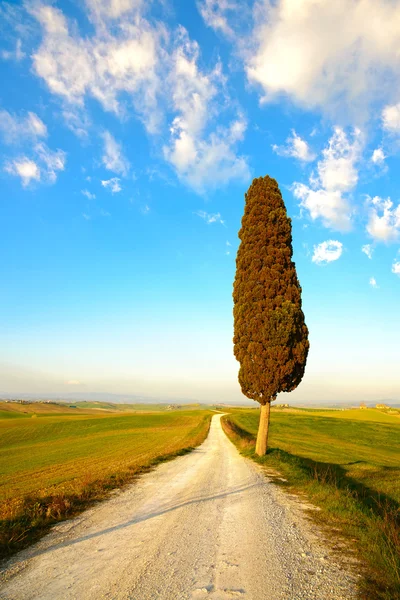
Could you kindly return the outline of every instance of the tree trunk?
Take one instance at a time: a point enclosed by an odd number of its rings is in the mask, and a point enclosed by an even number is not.
[[[257,436],[256,447],[255,451],[257,455],[262,456],[266,455],[267,447],[269,426],[270,416],[270,408],[271,402],[267,401],[266,405],[261,405],[260,414],[259,426]]]

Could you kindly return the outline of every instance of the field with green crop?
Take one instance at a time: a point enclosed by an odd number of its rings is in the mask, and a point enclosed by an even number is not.
[[[400,416],[395,410],[392,414],[375,409],[333,410],[294,410],[276,409],[271,412],[269,450],[266,457],[260,458],[254,456],[255,438],[258,426],[259,411],[253,410],[235,411],[223,418],[225,431],[245,454],[270,468],[276,469],[289,482],[280,484],[305,494],[322,509],[317,515],[326,524],[339,529],[356,543],[361,559],[366,566],[361,586],[365,598],[392,600],[400,597],[400,429]]]
[[[32,540],[52,523],[83,510],[89,503],[106,496],[109,490],[132,480],[137,474],[146,470],[161,461],[183,453],[201,443],[206,438],[212,413],[204,410],[177,411],[130,414],[110,413],[87,409],[75,409],[53,405],[13,405],[0,405],[0,551],[2,555],[7,555]]]

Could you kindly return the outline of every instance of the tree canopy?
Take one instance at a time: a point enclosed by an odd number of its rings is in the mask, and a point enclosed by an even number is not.
[[[292,244],[291,221],[287,214],[285,205],[276,180],[267,176],[254,179],[245,196],[246,203],[239,236],[241,241],[236,258],[236,272],[233,295],[234,305],[234,354],[240,364],[239,381],[243,393],[263,405],[275,399],[279,392],[289,392],[295,389],[303,377],[309,348],[308,333],[302,309],[301,290],[292,256]]]

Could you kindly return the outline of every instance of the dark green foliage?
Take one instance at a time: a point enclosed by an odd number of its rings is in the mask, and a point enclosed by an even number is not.
[[[292,258],[292,245],[291,224],[277,182],[268,176],[254,179],[245,197],[246,203],[239,236],[241,240],[236,259],[236,273],[233,296],[234,302],[234,353],[240,363],[239,380],[243,394],[263,404],[274,399],[279,392],[289,392],[297,387],[303,376],[309,348],[308,332],[301,306],[301,290]]]

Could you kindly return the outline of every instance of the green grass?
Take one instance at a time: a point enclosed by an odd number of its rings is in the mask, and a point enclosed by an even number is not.
[[[29,415],[23,414],[15,411],[11,411],[3,410],[0,409],[0,419],[2,419],[29,418]]]
[[[159,413],[133,414],[100,413],[96,410],[89,414],[84,414],[78,409],[67,415],[53,413],[51,406],[46,418],[0,418],[0,555],[6,556],[26,545],[46,531],[50,524],[77,513],[90,503],[103,497],[113,488],[132,480],[139,473],[147,470],[159,462],[186,452],[203,441],[207,434],[212,413],[208,411],[174,411]]]
[[[392,600],[400,597],[400,532],[399,528],[400,484],[400,421],[398,416],[386,414],[374,409],[337,411],[298,410],[272,410],[269,444],[270,448],[266,457],[260,458],[254,455],[255,436],[257,432],[259,415],[258,411],[236,411],[223,418],[226,432],[245,454],[268,467],[276,469],[288,480],[288,484],[282,484],[307,494],[313,503],[322,509],[317,515],[323,522],[342,529],[345,534],[356,540],[361,559],[366,566],[360,587],[365,598]]]

